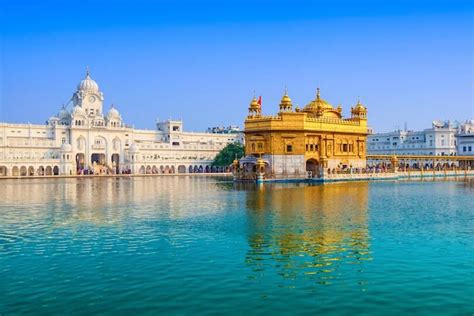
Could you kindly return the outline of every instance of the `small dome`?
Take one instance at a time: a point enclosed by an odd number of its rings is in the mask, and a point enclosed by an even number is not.
[[[292,103],[292,101],[290,97],[288,96],[286,92],[285,91],[285,95],[282,97],[281,102],[283,104],[288,103]]]
[[[137,144],[135,143],[133,143],[130,147],[130,149],[129,149],[131,153],[135,153],[139,152],[139,148]]]
[[[49,119],[49,121],[57,121],[60,119],[56,116],[51,116]]]
[[[250,108],[254,109],[255,108],[259,108],[260,106],[256,98],[254,96],[250,104]]]
[[[72,151],[72,145],[71,145],[67,143],[63,143],[61,147],[61,151],[68,152]]]
[[[92,79],[91,80],[90,74],[88,69],[87,68],[86,77],[82,80],[81,80],[77,87],[77,90],[80,90],[90,92],[99,92],[99,88],[97,83]]]
[[[365,118],[367,115],[367,108],[360,102],[360,98],[357,103],[354,107],[351,108],[351,112],[354,118],[355,117],[360,117]]]
[[[107,117],[110,118],[119,118],[121,117],[119,112],[114,106],[113,104],[108,112]]]
[[[77,105],[73,107],[72,111],[72,115],[81,115],[86,116],[86,113],[84,109],[78,105]]]
[[[65,119],[70,118],[70,114],[65,107],[66,106],[62,106],[62,107],[59,112],[58,114],[58,118],[61,119]]]
[[[355,107],[354,108],[354,109],[359,110],[366,110],[366,108],[360,101],[359,99]]]

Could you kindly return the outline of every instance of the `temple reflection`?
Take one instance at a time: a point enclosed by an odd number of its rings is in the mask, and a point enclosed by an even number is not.
[[[352,183],[308,186],[268,185],[255,186],[254,191],[247,187],[248,239],[250,247],[246,256],[246,262],[252,269],[254,277],[264,276],[269,273],[277,273],[287,280],[301,277],[310,278],[320,283],[331,283],[332,279],[337,279],[342,269],[352,269],[363,272],[363,263],[371,259],[369,230],[368,225],[368,183],[361,182],[356,184]],[[363,278],[354,281],[363,285]]]

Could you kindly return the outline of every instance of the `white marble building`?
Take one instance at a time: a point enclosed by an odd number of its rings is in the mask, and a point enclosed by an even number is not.
[[[103,112],[104,97],[97,84],[87,71],[86,77],[80,81],[71,99],[72,109],[70,110],[63,106],[56,116],[50,117],[45,125],[0,123],[0,176],[69,175],[88,173],[123,173],[142,174],[202,172],[211,171],[210,165],[217,153],[230,142],[243,142],[243,133],[223,134],[184,132],[182,120],[168,120],[156,123],[156,130],[135,129],[125,124],[118,110],[112,105],[107,113]]]
[[[471,120],[461,124],[457,136],[458,155],[467,156],[474,156],[474,120]]]
[[[446,156],[457,155],[457,142],[456,135],[458,131],[458,123],[434,121],[431,128],[420,131],[404,131],[400,130],[387,133],[378,133],[369,135],[367,139],[367,154],[382,155],[427,155]]]

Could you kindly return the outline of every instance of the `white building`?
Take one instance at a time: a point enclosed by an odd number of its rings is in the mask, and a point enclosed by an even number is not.
[[[390,155],[394,154],[401,155],[427,155],[446,156],[457,155],[457,143],[456,136],[458,129],[458,123],[434,121],[431,128],[420,131],[397,131],[386,133],[378,133],[369,135],[367,139],[367,153],[375,155]]]
[[[458,155],[467,156],[474,155],[474,120],[470,120],[460,125],[459,131],[456,137],[457,137]]]
[[[156,130],[141,130],[125,125],[119,112],[115,107],[111,106],[107,113],[103,112],[104,95],[87,70],[86,76],[78,85],[71,99],[72,110],[62,107],[57,115],[50,117],[45,125],[0,123],[0,176],[65,175],[73,175],[83,173],[128,173],[139,174],[204,172],[213,170],[210,166],[217,153],[229,143],[243,141],[243,133],[221,134],[184,132],[182,120],[169,120],[156,123]]]

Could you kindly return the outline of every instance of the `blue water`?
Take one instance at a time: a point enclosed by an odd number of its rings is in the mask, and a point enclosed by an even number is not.
[[[474,311],[474,181],[340,183],[320,185],[276,184],[272,185],[234,184],[223,178],[175,177],[149,178],[134,178],[5,180],[0,182],[0,314],[86,315],[95,314],[253,314],[285,314],[390,315],[413,314],[438,315],[472,315]]]

